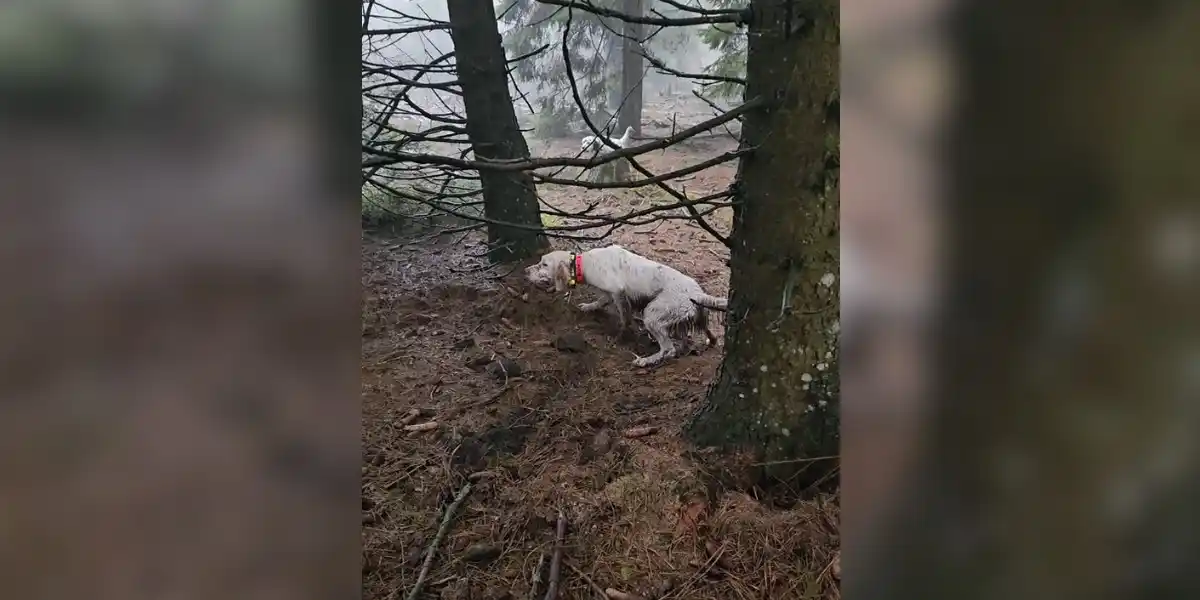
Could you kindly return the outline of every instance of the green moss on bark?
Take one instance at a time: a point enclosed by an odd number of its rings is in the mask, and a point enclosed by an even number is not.
[[[768,464],[767,475],[787,479],[803,470],[805,479],[822,476],[836,461],[800,461],[838,453],[837,335],[839,272],[839,207],[837,187],[837,113],[828,109],[838,96],[839,58],[838,1],[824,0],[805,4],[806,12],[798,17],[785,0],[754,0],[747,71],[747,98],[762,97],[769,107],[746,115],[743,127],[744,142],[757,149],[739,164],[737,198],[732,234],[730,297],[724,360],[703,409],[688,426],[689,437],[700,446],[753,450]]]

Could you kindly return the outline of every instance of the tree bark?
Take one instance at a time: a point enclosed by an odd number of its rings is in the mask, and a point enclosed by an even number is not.
[[[448,0],[448,12],[455,52],[457,74],[462,91],[467,120],[466,128],[476,159],[521,159],[530,157],[529,149],[519,129],[507,83],[506,59],[497,25],[493,3],[481,0]],[[488,220],[489,258],[494,263],[517,261],[538,255],[549,245],[541,229],[540,208],[533,179],[527,172],[505,172],[484,170],[480,172],[485,216]]]
[[[606,53],[606,70],[605,75],[608,79],[607,94],[607,106],[606,123],[613,123],[613,130],[620,121],[621,101],[623,97],[622,85],[623,81],[623,66],[620,60],[623,48],[622,38],[614,34],[610,34],[611,38]],[[614,21],[610,24],[614,31],[622,26]]]
[[[688,434],[699,446],[751,449],[772,464],[761,475],[786,478],[801,470],[815,478],[837,463],[833,460],[806,462],[791,460],[838,454],[838,347],[839,206],[835,182],[837,167],[826,139],[837,134],[837,121],[827,108],[837,95],[839,76],[839,3],[835,0],[815,0],[789,24],[788,18],[797,9],[786,0],[754,0],[747,70],[747,99],[762,97],[770,107],[745,115],[742,143],[758,149],[739,163],[732,233],[730,296],[726,323],[725,356],[705,406],[688,426]]]
[[[625,22],[623,27],[622,52],[622,71],[621,102],[618,126],[614,132],[615,137],[621,136],[627,127],[633,126],[633,136],[640,137],[642,132],[641,128],[643,101],[643,87],[642,83],[644,63],[641,46],[642,36],[642,24]],[[623,13],[632,16],[641,17],[644,9],[643,0],[623,0]],[[628,179],[630,166],[626,160],[618,160],[615,166],[616,180],[621,181]]]
[[[1200,465],[1191,442],[1200,423],[1195,371],[1182,367],[1195,357],[1197,333],[1195,271],[1151,250],[1172,227],[1194,219],[1200,178],[1192,160],[1200,146],[1187,124],[1200,123],[1200,89],[1190,83],[1200,42],[1195,35],[1200,13],[1192,2],[1145,5],[1099,4],[1081,14],[1062,2],[1031,4],[965,2],[955,22],[960,90],[949,138],[949,269],[939,362],[941,376],[917,474],[909,476],[899,503],[886,539],[860,544],[881,550],[854,577],[861,596],[891,600],[982,598],[1106,598],[1143,599],[1200,597],[1195,558],[1200,555]],[[1056,294],[1082,290],[1068,319],[1046,311]],[[1008,34],[1019,23],[1022,36]]]

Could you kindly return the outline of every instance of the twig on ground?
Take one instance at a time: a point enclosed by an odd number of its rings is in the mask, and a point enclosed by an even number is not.
[[[591,587],[598,594],[600,598],[604,599],[608,597],[604,589],[599,586],[584,572],[570,562],[566,562],[565,564]]]
[[[439,427],[439,423],[436,421],[429,421],[429,422],[407,425],[403,429],[407,432],[423,432],[435,430]]]
[[[421,469],[425,467],[428,463],[428,459],[422,459],[404,472],[398,477],[381,486],[383,490],[390,490],[395,487]]]
[[[690,589],[695,583],[706,576],[709,571],[713,568],[723,553],[725,548],[722,546],[719,553],[711,557],[706,561],[697,567],[701,570],[693,574],[678,588],[663,596],[661,600],[666,600],[669,598],[682,598],[684,593]]]
[[[720,579],[726,577],[726,572],[715,565],[711,565],[694,559],[689,561],[689,566],[696,569],[703,577],[714,579]]]
[[[708,558],[715,558],[715,565],[722,570],[728,571],[732,570],[732,566],[727,558],[724,556],[725,548],[724,544],[718,544],[711,540],[707,540],[704,545]]]
[[[406,426],[409,425],[419,417],[422,412],[418,409],[412,409],[404,416],[399,421],[402,426]]]
[[[566,518],[563,512],[559,510],[556,531],[556,538],[550,565],[547,592],[543,600],[556,600],[558,592],[563,550],[563,546],[566,530]]]
[[[530,600],[537,600],[538,596],[538,589],[543,582],[542,573],[545,566],[547,556],[545,552],[541,552],[539,558],[531,575],[530,591],[529,596]]]
[[[390,352],[376,361],[370,366],[374,367],[378,367],[391,362],[403,356],[405,352],[411,345],[404,345],[404,346]]]
[[[658,432],[659,428],[655,426],[649,426],[645,427],[639,427],[627,430],[622,434],[627,438],[638,438],[648,436]]]
[[[407,596],[405,600],[414,600],[419,596],[436,556],[438,547],[449,530],[453,517],[472,489],[472,483],[468,482],[456,495],[453,501],[447,508],[444,514],[440,525],[431,543],[426,552],[425,559],[413,588]]]
[[[507,382],[501,389],[484,399],[477,401],[471,408],[476,408],[492,404],[498,400],[510,390],[514,389],[515,385]]]
[[[638,596],[622,592],[613,588],[608,588],[604,590],[606,598],[613,600],[643,600]]]
[[[486,480],[495,477],[496,473],[492,471],[478,471],[468,475],[467,479],[472,482],[477,482],[482,480]]]

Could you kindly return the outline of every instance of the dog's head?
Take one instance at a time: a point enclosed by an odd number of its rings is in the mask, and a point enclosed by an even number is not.
[[[567,290],[570,273],[569,266],[571,254],[565,251],[552,251],[542,256],[539,262],[525,269],[525,278],[535,286],[548,291],[552,289],[556,292],[562,293]]]

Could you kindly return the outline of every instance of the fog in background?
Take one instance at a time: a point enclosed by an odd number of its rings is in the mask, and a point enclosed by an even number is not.
[[[710,118],[714,112],[704,103],[693,97],[691,91],[701,89],[694,81],[662,73],[645,63],[646,74],[643,81],[644,121],[654,119],[669,122],[673,114],[682,127]],[[387,37],[363,38],[364,57],[371,62],[420,66],[454,50],[449,31],[427,31]],[[394,10],[419,19],[448,20],[446,0],[379,0],[372,14],[368,29],[379,29],[416,26],[422,23],[396,15]],[[698,34],[708,26],[685,27],[692,35],[681,47],[669,49],[654,48],[655,55],[673,69],[689,73],[700,73],[721,54],[703,43]],[[536,112],[543,97],[555,92],[539,90],[534,80],[519,77],[514,73],[509,84],[520,125],[530,129],[535,122],[523,95]],[[434,114],[453,112],[463,115],[460,99],[452,94],[413,88],[408,93],[410,98],[424,110]],[[402,130],[417,131],[429,127],[425,119],[401,107],[391,124]],[[422,78],[423,82],[434,83],[452,81],[456,77],[445,73],[429,73]],[[556,41],[543,53],[555,55],[555,65],[562,65],[560,42]],[[502,36],[514,27],[501,21],[499,25]],[[574,64],[576,79],[582,88],[584,76]],[[716,102],[720,107],[737,103],[737,99]],[[526,138],[536,138],[536,132],[527,130]],[[588,115],[603,122],[604,115]],[[411,78],[415,72],[409,71],[403,75]],[[579,47],[572,52],[589,52]],[[582,131],[584,125],[579,121],[577,128]],[[497,3],[498,15],[503,3]],[[452,57],[445,64],[454,65]],[[654,29],[646,25],[647,32]],[[575,13],[582,18],[581,10]]]

